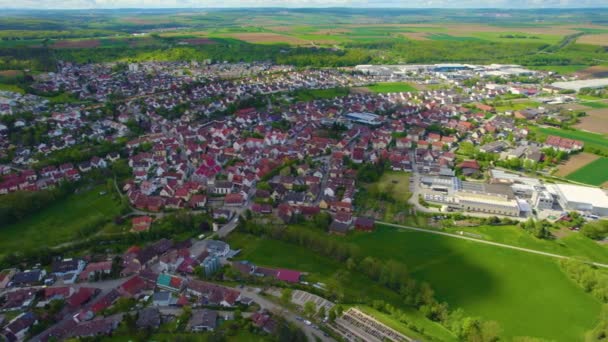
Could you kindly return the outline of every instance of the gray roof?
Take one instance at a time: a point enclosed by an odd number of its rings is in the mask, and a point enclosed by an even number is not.
[[[217,323],[218,313],[212,310],[203,309],[203,310],[193,312],[189,324],[190,327],[202,326],[211,329],[215,329]]]

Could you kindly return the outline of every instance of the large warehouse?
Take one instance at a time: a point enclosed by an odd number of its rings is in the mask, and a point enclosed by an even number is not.
[[[556,184],[549,188],[549,189],[556,197],[563,209],[568,210],[584,211],[594,215],[608,217],[608,195],[603,189],[567,184]]]

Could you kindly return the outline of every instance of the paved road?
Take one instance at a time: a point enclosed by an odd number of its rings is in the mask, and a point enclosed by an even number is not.
[[[455,234],[414,227],[395,224],[390,223],[386,222],[378,221],[376,222],[378,223],[397,228],[427,233],[432,234],[440,235],[466,240],[477,242],[498,247],[512,249],[520,251],[562,259],[571,259],[571,257],[526,248],[520,247],[484,240],[459,235]],[[591,262],[592,265],[605,268],[608,268],[608,264],[599,263],[595,262]]]
[[[324,336],[323,332],[305,324],[305,323],[297,319],[296,320],[297,315],[285,309],[279,305],[261,296],[256,289],[248,288],[236,289],[246,296],[253,299],[257,303],[259,304],[262,309],[265,309],[280,315],[290,322],[299,327],[306,335],[309,341],[315,341],[318,339],[325,342],[335,342],[335,340],[330,337]]]

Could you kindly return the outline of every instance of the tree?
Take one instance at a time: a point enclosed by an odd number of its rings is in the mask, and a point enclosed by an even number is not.
[[[291,289],[287,288],[286,288],[282,290],[280,299],[283,304],[283,305],[287,305],[291,303],[292,295],[293,293]]]
[[[335,321],[336,317],[336,311],[333,307],[329,312],[328,318],[329,322],[333,323]]]
[[[304,310],[304,315],[308,317],[312,317],[315,315],[316,311],[316,305],[315,303],[311,301],[307,301],[304,305],[303,312]]]
[[[317,316],[321,318],[325,318],[326,316],[326,310],[324,306],[320,306],[317,312]]]

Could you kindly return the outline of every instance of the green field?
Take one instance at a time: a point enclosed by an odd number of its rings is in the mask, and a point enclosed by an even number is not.
[[[608,102],[592,101],[584,101],[580,102],[580,104],[585,106],[597,109],[608,108]]]
[[[445,300],[453,307],[462,307],[469,315],[477,315],[489,320],[499,321],[507,340],[517,336],[533,336],[558,341],[579,341],[583,339],[583,333],[594,326],[601,304],[584,292],[564,275],[555,260],[548,257],[480,244],[474,242],[423,233],[382,227],[372,234],[353,234],[346,239],[359,245],[366,254],[384,259],[394,259],[406,263],[416,278],[431,283],[437,294],[439,300]]]
[[[333,99],[333,98],[346,96],[349,94],[349,90],[346,88],[330,88],[328,89],[304,89],[296,91],[293,95],[297,101],[304,101],[302,102],[312,101],[316,99]]]
[[[533,130],[535,129],[543,135],[554,135],[567,138],[579,140],[583,141],[585,144],[584,150],[593,153],[594,149],[608,154],[608,137],[601,134],[592,133],[578,130],[564,130],[556,128],[542,127],[532,128]]]
[[[566,178],[574,181],[592,185],[599,186],[607,182],[608,182],[608,158],[602,157],[604,158],[599,158],[588,164],[567,175]]]
[[[394,229],[381,226],[375,233],[353,233],[344,239],[359,246],[364,254],[385,260],[392,259],[407,264],[412,275],[420,281],[428,281],[435,290],[439,300],[448,302],[452,308],[463,308],[467,314],[498,321],[503,329],[503,336],[507,341],[517,336],[533,336],[558,341],[581,341],[584,333],[595,325],[601,304],[564,276],[554,258],[425,233]],[[244,248],[240,258],[271,266],[292,268],[312,272],[309,279],[322,281],[330,277],[333,271],[344,268],[338,263],[315,254],[306,249],[286,243],[237,234],[229,240],[238,248]],[[492,240],[523,245],[548,251],[574,255],[581,255],[598,260],[606,260],[606,250],[577,235],[565,238],[562,242],[533,243],[511,230],[501,234],[488,233],[481,229],[481,234],[493,236]],[[349,297],[365,296],[372,299],[379,297],[390,303],[394,302],[393,293],[374,286],[364,279],[352,274],[341,283],[348,287],[346,291]],[[584,249],[589,252],[580,253]]]
[[[536,70],[552,71],[556,72],[560,74],[570,74],[575,72],[586,68],[590,66],[586,65],[548,65],[546,66],[530,66],[526,67],[529,69]]]
[[[0,83],[0,90],[7,91],[15,92],[17,93],[24,94],[25,92],[22,88],[16,85],[10,84],[4,84]]]
[[[380,192],[390,192],[395,199],[404,203],[408,201],[412,195],[410,191],[410,174],[404,172],[386,171],[382,176],[378,182],[376,183]]]
[[[87,237],[85,232],[91,227],[97,225],[104,220],[110,219],[119,214],[119,205],[110,194],[100,195],[100,191],[104,191],[104,187],[98,187],[83,193],[75,194],[48,207],[41,211],[14,224],[2,227],[0,231],[0,254],[11,253],[23,250],[29,250],[43,247],[47,247]]]
[[[237,259],[251,261],[261,266],[288,268],[310,273],[306,277],[307,281],[328,283],[336,281],[335,275],[340,270],[345,271],[339,278],[339,282],[344,289],[345,298],[348,298],[347,302],[356,302],[360,300],[381,300],[401,308],[406,312],[408,321],[413,322],[416,326],[424,328],[426,334],[439,341],[451,341],[455,340],[451,333],[441,326],[428,320],[416,310],[410,307],[404,307],[401,300],[397,294],[388,290],[383,287],[370,282],[368,278],[358,274],[346,271],[344,266],[333,260],[319,255],[306,248],[275,240],[265,239],[239,233],[234,231],[230,236],[228,241],[232,248],[243,249]],[[407,332],[413,336],[420,336],[401,324],[402,331]]]
[[[371,91],[375,93],[385,93],[406,92],[416,92],[417,90],[415,87],[408,83],[404,82],[389,82],[385,83],[379,83],[365,87]]]
[[[504,100],[499,102],[501,103],[494,106],[497,112],[514,111],[521,110],[529,108],[537,108],[541,104],[535,101],[524,99],[526,100],[513,99],[515,100]]]
[[[457,227],[446,229],[447,232],[458,233],[461,231],[471,233],[480,239],[526,248],[557,254],[580,258],[608,264],[608,246],[602,245],[578,233],[574,232],[567,236],[557,239],[547,240],[535,238],[529,233],[517,226],[508,225],[506,226],[487,226],[465,227]]]

